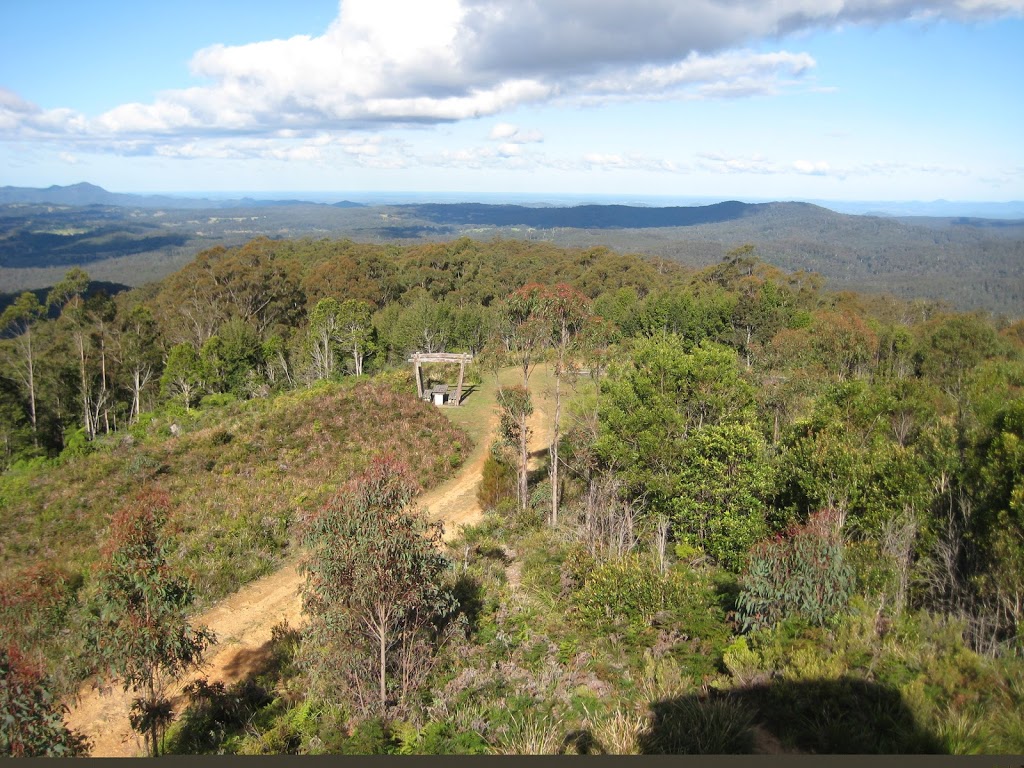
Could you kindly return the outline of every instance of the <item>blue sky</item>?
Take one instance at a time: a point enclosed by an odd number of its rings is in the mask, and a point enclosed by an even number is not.
[[[43,186],[89,181],[115,191],[403,190],[500,194],[605,194],[754,199],[904,200],[1024,200],[1024,0],[547,0],[363,0],[118,2],[114,0],[0,1],[0,185]]]

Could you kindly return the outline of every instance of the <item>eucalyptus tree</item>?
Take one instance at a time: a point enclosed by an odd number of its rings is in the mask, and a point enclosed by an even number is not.
[[[34,293],[24,291],[14,303],[8,306],[0,317],[0,333],[13,334],[13,347],[17,351],[16,362],[12,367],[27,392],[29,400],[29,412],[34,444],[38,446],[37,392],[36,376],[37,354],[34,343],[33,327],[44,314],[45,309],[40,303]]]
[[[382,713],[390,707],[404,708],[430,668],[435,648],[444,633],[438,631],[455,609],[455,598],[442,579],[450,564],[439,548],[442,531],[440,523],[431,523],[410,504],[416,485],[408,466],[389,456],[377,457],[320,510],[303,522],[303,540],[307,548],[304,570],[303,609],[310,616],[306,653],[315,675],[327,688],[346,687],[363,714]]]
[[[113,514],[109,537],[96,574],[96,587],[91,599],[90,611],[93,619],[88,632],[88,640],[103,670],[120,679],[124,690],[137,693],[131,708],[131,726],[144,735],[150,755],[159,755],[161,733],[173,716],[167,689],[170,683],[184,672],[198,667],[206,650],[216,638],[207,627],[192,625],[187,613],[194,599],[193,589],[187,580],[173,573],[168,565],[169,543],[162,530],[170,509],[169,496],[159,491],[145,491]]]

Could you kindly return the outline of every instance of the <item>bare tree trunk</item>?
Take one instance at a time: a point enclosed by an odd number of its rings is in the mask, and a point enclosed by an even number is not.
[[[382,629],[379,633],[379,662],[380,666],[379,675],[379,691],[380,703],[382,711],[386,704],[386,636]]]
[[[519,431],[520,447],[519,476],[519,488],[520,508],[525,511],[528,505],[528,465],[529,453],[528,449],[527,414],[520,414],[520,427]]]
[[[659,516],[657,520],[655,532],[655,540],[657,548],[659,570],[663,575],[667,570],[667,561],[666,554],[669,526],[669,521],[667,517],[663,516]]]
[[[560,436],[560,423],[561,401],[560,391],[561,371],[561,360],[559,360],[555,372],[555,400],[553,434],[553,439],[549,451],[551,487],[551,525],[555,526],[558,522],[559,502],[559,457],[558,453]]]
[[[34,372],[34,356],[31,335],[31,326],[28,326],[24,335],[25,339],[24,350],[26,358],[27,378],[30,400],[30,417],[32,428],[34,445],[38,447],[37,417]]]
[[[75,336],[76,345],[79,353],[80,373],[81,399],[83,414],[83,425],[88,439],[92,440],[95,435],[95,432],[91,417],[90,401],[86,365],[84,331],[80,330]]]
[[[158,720],[154,713],[150,711],[150,719],[151,717],[149,739],[151,743],[151,757],[159,757]],[[152,676],[148,682],[148,704],[151,710],[156,702],[157,699],[154,680]]]
[[[101,381],[101,388],[100,399],[104,404],[102,409],[103,413],[104,425],[105,433],[109,434],[110,430],[109,414],[106,404],[108,400],[107,395],[107,377],[106,366],[104,326],[101,325],[100,336]],[[99,419],[97,414],[96,422],[98,423]]]

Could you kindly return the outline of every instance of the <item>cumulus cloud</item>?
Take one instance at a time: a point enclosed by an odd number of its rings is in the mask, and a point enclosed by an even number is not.
[[[524,144],[542,142],[544,137],[541,132],[534,129],[523,129],[515,125],[507,123],[499,123],[492,127],[488,137],[490,140],[502,141],[509,144]]]
[[[793,162],[792,167],[799,173],[811,175],[828,175],[831,170],[829,163],[822,161],[811,161],[800,159]]]
[[[82,142],[123,142],[138,152],[179,141],[179,152],[191,151],[188,143],[225,137],[308,138],[325,131],[366,130],[384,126],[433,124],[498,115],[516,107],[555,101],[593,104],[619,100],[735,98],[780,91],[816,66],[809,54],[782,50],[765,54],[746,49],[751,44],[809,30],[841,25],[941,18],[972,20],[1024,12],[1024,0],[703,0],[432,0],[428,4],[401,0],[343,0],[336,19],[324,33],[231,46],[215,45],[196,52],[189,65],[200,86],[158,93],[150,103],[127,103],[91,118],[68,110],[43,110],[12,93],[0,90],[0,135],[21,139],[72,138]],[[493,127],[490,138],[506,147],[543,141],[539,133],[503,123]],[[315,159],[316,145],[296,152]]]

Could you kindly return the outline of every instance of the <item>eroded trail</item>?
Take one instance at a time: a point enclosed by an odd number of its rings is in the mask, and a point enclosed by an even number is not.
[[[230,684],[243,678],[262,667],[273,627],[285,622],[294,627],[302,624],[300,589],[302,578],[292,561],[275,572],[249,584],[196,618],[198,623],[206,625],[215,632],[218,642],[202,671],[182,680],[173,694],[176,713],[183,708],[182,690],[186,684],[201,677]],[[142,754],[144,746],[140,737],[129,726],[129,710],[132,697],[118,686],[102,693],[87,682],[79,692],[78,701],[71,706],[67,721],[70,727],[87,735],[93,743],[92,755],[100,757],[128,757]],[[488,438],[476,446],[467,461],[455,476],[420,497],[416,503],[434,519],[444,521],[446,541],[455,537],[462,526],[477,523],[483,515],[476,494],[488,448],[498,425],[497,413],[492,413],[489,419]],[[530,421],[532,433],[530,448],[532,453],[547,448],[552,433],[548,413],[536,406]]]

